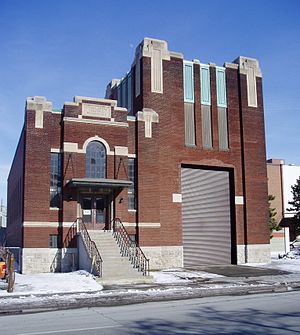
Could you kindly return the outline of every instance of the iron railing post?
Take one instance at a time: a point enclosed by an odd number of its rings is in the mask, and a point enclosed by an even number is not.
[[[145,255],[139,246],[135,242],[131,241],[128,233],[125,228],[120,219],[116,218],[112,220],[113,231],[113,235],[119,246],[120,250],[122,256],[128,257],[130,261],[134,268],[136,268],[143,273],[144,277],[149,275],[149,259],[147,259]]]

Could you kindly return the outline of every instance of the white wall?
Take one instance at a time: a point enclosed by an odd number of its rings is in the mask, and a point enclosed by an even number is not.
[[[291,186],[296,184],[296,180],[300,178],[300,166],[284,165],[282,167],[282,172],[283,192],[283,209],[284,217],[286,218],[293,217],[295,213],[287,211],[287,208],[291,208],[288,202],[293,200]]]
[[[273,238],[270,240],[271,254],[272,257],[276,257],[280,254],[285,254],[290,251],[290,240],[289,229],[288,227],[284,227],[279,231],[274,231],[273,234]]]
[[[80,270],[84,270],[88,272],[92,271],[91,270],[91,260],[88,254],[83,240],[81,234],[78,234],[77,236],[78,250],[78,269]]]

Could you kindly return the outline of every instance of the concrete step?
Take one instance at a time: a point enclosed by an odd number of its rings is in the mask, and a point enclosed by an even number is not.
[[[153,277],[149,276],[131,277],[126,278],[116,277],[102,276],[104,277],[96,279],[97,282],[102,285],[116,285],[135,284],[141,284],[152,283],[153,281]]]
[[[103,277],[96,280],[102,284],[118,284],[141,283],[148,283],[153,281],[152,277],[143,276],[143,274],[133,267],[128,257],[123,257],[121,256],[119,247],[111,232],[103,231],[88,231],[91,238],[95,243],[98,249],[103,261],[102,265],[103,267]]]

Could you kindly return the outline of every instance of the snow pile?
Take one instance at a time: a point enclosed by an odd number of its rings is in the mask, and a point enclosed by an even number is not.
[[[7,285],[4,281],[0,282],[0,297],[5,295],[42,294],[73,293],[71,292],[94,292],[104,289],[101,285],[97,283],[93,275],[83,270],[67,273],[52,273],[30,274],[20,274],[16,273],[16,279],[13,293],[7,293],[6,288]]]
[[[293,249],[289,252],[283,255],[279,255],[279,259],[300,259],[300,247],[297,247]]]

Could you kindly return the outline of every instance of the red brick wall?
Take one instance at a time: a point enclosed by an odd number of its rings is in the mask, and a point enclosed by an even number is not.
[[[194,65],[196,144],[195,148],[186,147],[184,143],[183,83],[182,59],[171,58],[171,61],[163,61],[163,94],[151,93],[151,59],[143,57],[143,107],[151,108],[159,114],[159,124],[153,124],[153,137],[149,139],[144,137],[144,123],[139,122],[138,129],[137,151],[138,155],[138,210],[138,222],[161,222],[161,228],[153,230],[147,229],[140,229],[139,236],[141,245],[180,245],[182,241],[181,212],[181,204],[172,203],[172,193],[181,193],[180,186],[180,168],[183,163],[194,164],[200,166],[214,166],[232,168],[234,172],[234,187],[236,196],[243,195],[242,151],[245,150],[246,164],[245,176],[246,182],[246,200],[249,213],[247,212],[247,236],[248,243],[268,243],[268,238],[266,220],[266,183],[264,134],[262,101],[259,80],[258,89],[259,108],[254,112],[257,116],[252,119],[252,112],[245,115],[246,109],[240,110],[238,70],[229,68],[226,71],[227,82],[229,151],[220,151],[218,147],[218,123],[216,93],[215,68],[211,65],[211,102],[213,138],[213,150],[202,150],[199,65]],[[243,205],[236,205],[236,244],[245,244],[244,217]],[[241,115],[243,115],[244,136],[245,142],[241,144]],[[248,102],[245,98],[246,86],[241,86],[243,106]],[[251,144],[254,140],[255,145]]]
[[[25,144],[26,148],[25,157],[24,211],[24,221],[33,221],[46,222],[51,221],[56,222],[59,220],[58,211],[50,210],[50,168],[51,148],[60,148],[60,138],[61,130],[60,126],[61,114],[53,114],[49,112],[44,113],[44,124],[43,128],[35,128],[35,111],[27,110],[25,118],[26,136]]]
[[[121,127],[110,125],[82,123],[64,120],[64,142],[78,143],[78,148],[82,149],[86,140],[93,137],[97,136],[104,139],[108,143],[110,151],[114,152],[115,146],[119,146],[128,147],[128,140],[130,137],[130,153],[134,153],[134,134],[128,132],[128,127]],[[84,153],[73,153],[65,152],[63,160],[64,181],[63,184],[65,185],[67,181],[73,178],[82,178],[86,177],[86,157]],[[107,155],[107,178],[112,179],[128,180],[127,169],[127,156]],[[71,191],[68,189],[64,189],[63,216],[64,221],[71,221],[75,219],[77,215],[77,204],[80,200],[77,196],[76,190]],[[115,200],[115,215],[127,223],[128,219],[128,212],[127,189],[125,189],[118,194]],[[127,119],[127,113],[123,111],[114,111],[112,115],[120,121],[124,123]],[[131,123],[131,129],[134,130],[134,123]],[[72,200],[70,200],[70,191],[72,194]],[[81,113],[79,108],[78,113]]]
[[[24,168],[25,132],[24,128],[23,128],[16,151],[15,155],[9,175],[8,179],[7,200],[7,225],[6,234],[7,246],[22,247],[23,243],[22,236],[23,208],[23,196],[24,174]]]
[[[257,92],[258,108],[248,107],[247,100],[247,84],[245,75],[240,75],[241,95],[241,112],[243,128],[244,169],[245,177],[246,206],[247,238],[249,244],[258,244],[269,243],[269,233],[267,224],[268,220],[268,207],[267,203],[268,199],[267,186],[266,157],[265,144],[264,117],[263,109],[262,88],[262,83],[261,78],[257,78]]]

